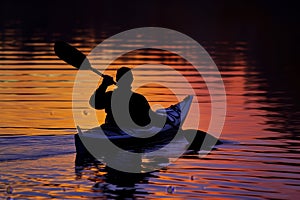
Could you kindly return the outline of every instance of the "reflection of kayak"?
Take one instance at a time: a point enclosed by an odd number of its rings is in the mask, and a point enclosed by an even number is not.
[[[133,148],[137,150],[146,146],[155,146],[160,144],[164,145],[170,142],[174,137],[182,125],[188,113],[192,100],[193,96],[187,96],[184,100],[180,102],[165,109],[160,109],[156,111],[157,114],[166,116],[168,119],[164,126],[162,128],[156,127],[146,127],[138,129],[125,129],[121,130],[116,127],[112,127],[104,124],[100,127],[97,127],[83,132],[78,126],[78,132],[80,137],[88,140],[90,139],[99,141],[99,143],[103,141],[108,139],[116,145],[124,149],[130,150]]]
[[[128,129],[126,132],[115,127],[111,127],[104,124],[104,125],[86,131],[82,131],[79,126],[77,128],[79,133],[75,135],[75,142],[77,154],[77,157],[83,157],[89,154],[81,141],[91,142],[100,145],[105,143],[108,139],[115,145],[122,149],[134,152],[147,152],[156,150],[164,146],[169,143],[176,135],[179,129],[181,131],[181,127],[189,111],[192,102],[193,96],[187,96],[184,100],[165,109],[160,109],[155,112],[160,115],[165,115],[168,119],[163,128],[155,127],[147,127],[139,129],[131,130]],[[151,137],[147,137],[148,134]]]

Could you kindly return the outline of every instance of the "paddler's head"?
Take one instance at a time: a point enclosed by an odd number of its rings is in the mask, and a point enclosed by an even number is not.
[[[126,67],[122,67],[117,70],[116,79],[118,88],[119,87],[127,87],[131,88],[131,85],[133,81],[133,75],[130,68]]]

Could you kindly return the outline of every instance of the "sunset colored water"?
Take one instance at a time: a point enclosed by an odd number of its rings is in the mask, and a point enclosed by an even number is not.
[[[75,150],[73,136],[76,131],[72,113],[72,90],[77,70],[57,58],[53,50],[54,41],[61,39],[61,34],[55,32],[50,34],[40,31],[27,35],[17,28],[7,27],[0,34],[0,99],[1,103],[0,126],[0,198],[30,199],[34,197],[63,199],[132,197],[137,198],[179,198],[194,199],[198,198],[225,199],[295,199],[300,195],[299,143],[300,111],[290,95],[284,88],[271,87],[267,75],[257,67],[257,62],[251,58],[251,46],[248,41],[241,40],[231,41],[202,41],[201,45],[208,51],[217,64],[224,82],[227,98],[227,111],[226,120],[220,138],[224,144],[218,145],[205,157],[199,156],[201,152],[184,155],[168,167],[134,181],[125,179],[124,183],[133,181],[134,189],[125,192],[114,183],[113,178],[107,176],[103,166],[88,168],[77,174],[74,168]],[[169,52],[150,49],[131,52],[120,58],[109,67],[104,73],[115,76],[115,69],[125,65],[132,68],[149,62],[171,66],[187,78],[195,90],[201,113],[201,119],[197,127],[202,130],[207,131],[211,115],[211,102],[205,82],[195,71],[191,65],[180,57]],[[161,86],[169,75],[168,80],[179,89],[182,98],[189,94],[173,72],[150,68],[145,71],[136,71],[136,82],[148,80],[157,83],[146,85],[138,90],[147,98],[151,105],[160,105],[166,107],[178,101],[169,89]],[[110,32],[96,32],[92,29],[75,29],[69,34],[73,36],[68,42],[87,54],[100,42],[110,36]],[[183,128],[195,128],[193,117],[197,114],[192,107]],[[104,122],[104,113],[98,112],[99,125]],[[138,44],[139,40],[131,42],[133,46]],[[209,70],[202,72],[213,76]],[[82,112],[82,116],[89,115],[89,112]],[[214,89],[218,92],[218,86]]]

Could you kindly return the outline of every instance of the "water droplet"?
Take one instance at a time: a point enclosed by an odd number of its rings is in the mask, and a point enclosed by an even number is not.
[[[13,192],[13,188],[9,185],[8,187],[7,185],[6,192],[8,194],[12,194]]]
[[[90,113],[88,111],[84,110],[83,113],[84,115],[88,115]]]
[[[172,194],[175,192],[175,187],[171,186],[168,186],[167,189],[167,193]]]

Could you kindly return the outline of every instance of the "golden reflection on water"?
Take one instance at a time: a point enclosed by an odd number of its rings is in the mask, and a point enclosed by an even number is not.
[[[18,51],[13,49],[9,51],[4,51],[1,55],[1,64],[5,67],[1,76],[2,77],[0,90],[3,109],[2,115],[4,120],[1,121],[1,126],[6,129],[4,134],[20,134],[24,135],[47,134],[60,134],[64,131],[53,131],[52,128],[63,129],[71,129],[75,126],[72,120],[72,88],[77,71],[70,66],[64,64],[53,54],[52,49],[47,47],[50,44],[40,43],[36,44],[32,46],[34,53],[37,47],[41,48],[45,51],[29,55],[30,52]],[[129,53],[121,57],[109,66],[105,73],[114,77],[116,69],[124,65],[134,68],[137,66],[149,63],[162,63],[172,67],[184,76],[192,85],[199,96],[198,100],[208,105],[201,107],[202,126],[197,128],[207,129],[209,123],[210,101],[209,95],[205,84],[201,77],[193,68],[193,67],[179,56],[163,51],[154,50],[152,51],[139,50]],[[181,100],[176,98],[172,91],[163,86],[156,85],[167,79],[180,92],[183,97],[189,94],[185,89],[184,83],[179,83],[176,75],[172,75],[172,71],[161,74],[157,68],[153,68],[146,71],[137,71],[139,77],[151,83],[158,83],[155,85],[144,85],[137,90],[146,96],[151,105],[161,104],[164,108]],[[99,124],[103,123],[105,113],[98,111]],[[78,48],[82,50],[87,51],[87,48]],[[99,60],[99,66],[104,61]],[[10,53],[14,55],[9,56],[5,56]],[[42,48],[44,44],[47,48]],[[137,79],[138,84],[141,80]],[[23,59],[27,57],[31,59]]]
[[[17,45],[8,43],[2,44],[3,48],[0,55],[2,70],[1,68],[1,86],[0,90],[1,104],[2,109],[0,126],[3,128],[2,135],[11,134],[32,135],[39,134],[63,134],[70,133],[75,126],[72,117],[72,89],[76,74],[78,71],[72,67],[65,64],[54,55],[53,50],[53,44],[40,42],[36,37],[36,41],[28,42],[24,46],[29,48],[19,49]],[[227,57],[231,62],[227,62],[224,58],[220,63],[227,68],[221,71],[222,76],[226,89],[228,101],[228,112],[224,132],[231,133],[239,133],[243,130],[247,129],[257,133],[261,132],[262,127],[256,123],[263,120],[261,116],[266,111],[258,110],[245,110],[242,105],[249,105],[260,108],[261,104],[251,97],[253,99],[251,104],[248,103],[247,88],[247,75],[256,76],[255,70],[250,74],[246,70],[249,65],[245,57],[246,43],[242,42],[237,42],[235,47],[229,50],[235,53],[229,53]],[[201,118],[198,128],[206,131],[209,125],[211,114],[211,105],[209,92],[204,81],[197,71],[185,60],[179,56],[166,51],[158,50],[143,50],[131,51],[116,60],[104,71],[101,64],[105,63],[105,58],[97,58],[96,67],[105,73],[114,77],[116,69],[124,65],[134,68],[140,65],[151,63],[152,64],[162,64],[170,66],[184,76],[192,86],[197,96],[195,97],[198,101]],[[159,104],[166,107],[178,101],[172,91],[162,86],[147,84],[138,89],[139,92],[146,96],[151,105]],[[181,96],[188,95],[183,84],[177,80],[177,76],[172,74],[172,71],[161,71],[154,68],[146,71],[136,71],[137,78],[135,83],[138,84],[143,81],[154,82],[159,84],[164,82],[166,76],[173,86],[179,89]],[[92,44],[87,47],[87,43],[76,42],[73,44],[86,54],[96,45]],[[189,119],[193,119],[196,113],[192,113],[196,105],[194,102],[184,127],[189,128]],[[104,120],[105,112],[97,111],[98,118],[100,125]],[[227,43],[220,43],[215,46],[230,45]],[[202,72],[212,76],[211,71],[204,71]],[[248,124],[257,124],[249,128]],[[138,40],[132,42],[139,44]],[[243,123],[246,118],[248,123]],[[217,56],[212,53],[212,57]],[[242,133],[240,137],[245,137]]]

